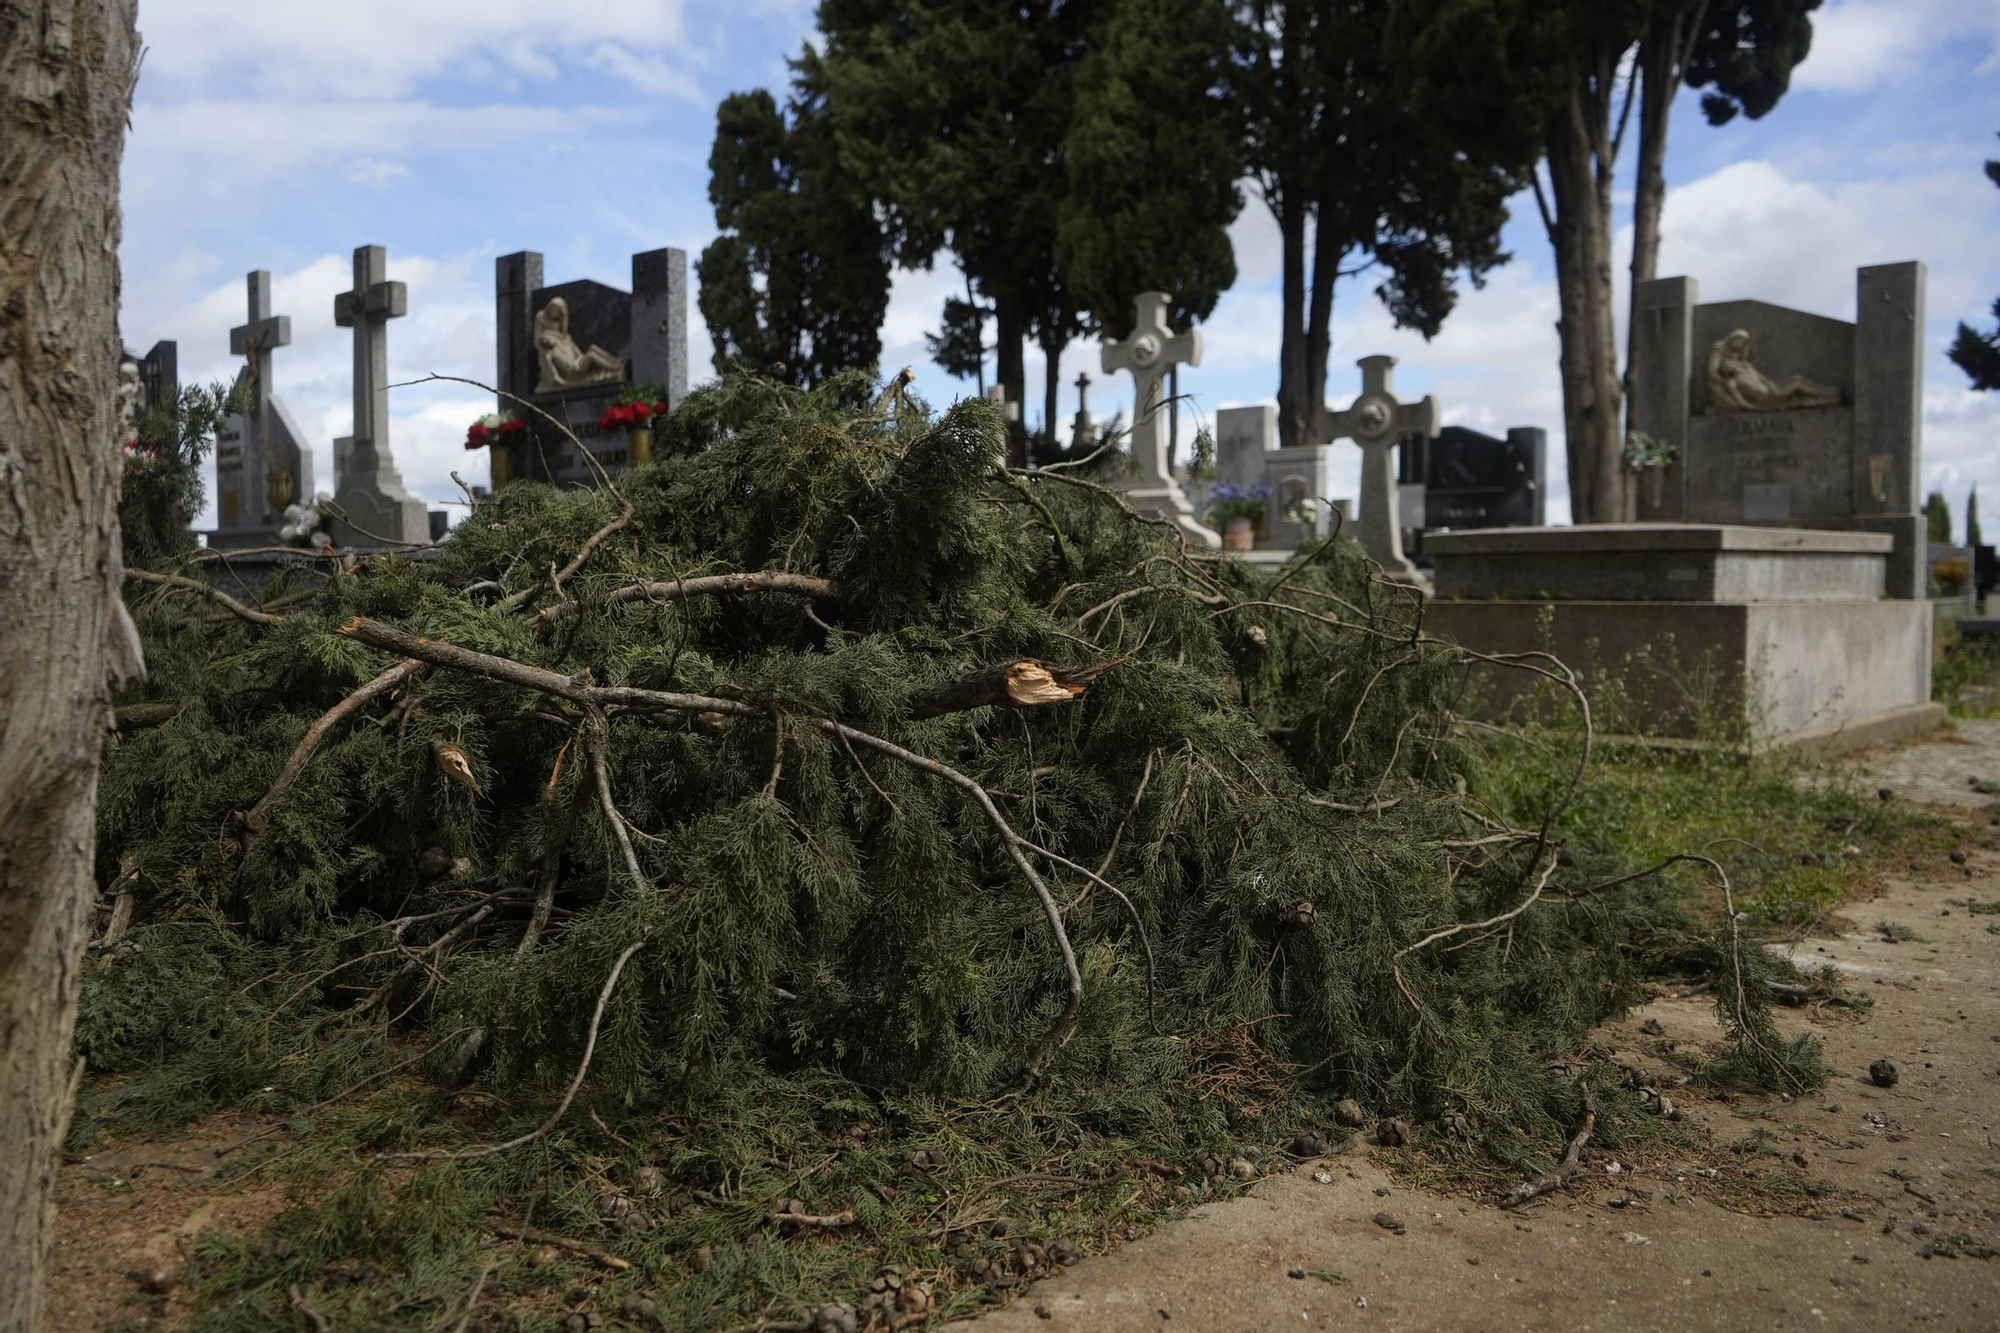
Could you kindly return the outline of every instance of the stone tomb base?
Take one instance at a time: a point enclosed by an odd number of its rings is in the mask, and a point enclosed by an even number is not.
[[[1614,527],[1541,528],[1433,535],[1427,548],[1436,560],[1438,597],[1427,616],[1426,629],[1484,653],[1552,652],[1582,673],[1620,670],[1633,654],[1646,649],[1657,669],[1627,672],[1637,716],[1628,724],[1652,736],[1689,737],[1694,729],[1689,698],[1671,681],[1703,672],[1727,699],[1739,700],[1754,740],[1837,749],[1880,743],[1935,725],[1943,711],[1930,702],[1931,606],[1883,596],[1892,540],[1884,535],[1703,525],[1630,525]],[[1535,682],[1526,672],[1487,670],[1486,710],[1497,715]]]

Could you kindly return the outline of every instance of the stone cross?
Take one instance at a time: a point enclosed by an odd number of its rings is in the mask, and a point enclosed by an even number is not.
[[[248,412],[253,421],[263,421],[268,416],[267,407],[272,390],[272,353],[275,348],[288,345],[291,340],[290,317],[271,315],[271,276],[268,270],[256,270],[246,276],[248,321],[230,332],[230,354],[247,357],[246,377],[249,388]]]
[[[1080,373],[1075,383],[1079,393],[1079,408],[1073,420],[1072,431],[1072,447],[1080,449],[1090,445],[1095,439],[1095,424],[1087,406],[1087,391],[1091,382],[1086,373]]]
[[[1318,438],[1329,443],[1340,438],[1351,438],[1363,449],[1363,467],[1355,535],[1370,558],[1380,564],[1389,578],[1419,585],[1424,580],[1402,551],[1398,492],[1392,453],[1403,436],[1417,432],[1435,439],[1441,428],[1441,412],[1435,396],[1427,396],[1419,402],[1404,404],[1395,397],[1391,381],[1396,358],[1377,354],[1357,361],[1363,376],[1363,392],[1348,408],[1338,411],[1323,407],[1318,420]]]
[[[1101,368],[1105,374],[1130,371],[1136,384],[1131,449],[1138,473],[1123,486],[1135,505],[1142,510],[1149,508],[1174,521],[1186,535],[1209,546],[1220,546],[1219,535],[1200,524],[1187,497],[1173,477],[1169,465],[1164,390],[1168,372],[1179,364],[1198,366],[1203,348],[1198,327],[1176,334],[1167,325],[1170,296],[1161,292],[1141,292],[1136,298],[1133,332],[1125,339],[1106,339],[1102,347]]]
[[[353,251],[354,290],[335,296],[335,324],[354,329],[352,436],[335,442],[335,501],[353,523],[336,522],[333,535],[339,545],[398,544],[426,544],[430,538],[426,507],[404,490],[391,453],[387,386],[386,321],[407,313],[407,285],[386,280],[386,248],[379,246],[362,246]]]
[[[261,269],[246,275],[247,323],[230,331],[230,352],[247,358],[237,382],[247,392],[244,410],[231,413],[218,425],[216,451],[218,519],[217,545],[268,543],[281,521],[281,511],[289,504],[307,497],[313,485],[312,454],[275,389],[273,351],[292,341],[289,317],[271,315],[272,289],[270,272]],[[174,360],[172,344],[160,344],[148,360],[165,351],[167,363]],[[178,374],[161,364],[161,389]]]

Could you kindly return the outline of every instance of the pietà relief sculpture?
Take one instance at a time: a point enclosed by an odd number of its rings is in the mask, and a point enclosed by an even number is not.
[[[1707,359],[1708,404],[1711,415],[1728,415],[1833,407],[1839,406],[1839,390],[1809,380],[1803,374],[1794,374],[1775,384],[1754,367],[1750,359],[1750,334],[1739,328],[1711,346]]]
[[[538,356],[540,377],[536,387],[536,393],[546,393],[562,389],[617,382],[625,376],[625,361],[595,344],[586,351],[579,348],[569,330],[569,310],[565,298],[555,297],[535,317],[535,344]]]

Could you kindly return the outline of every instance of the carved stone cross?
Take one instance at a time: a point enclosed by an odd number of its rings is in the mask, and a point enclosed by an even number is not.
[[[1351,438],[1363,449],[1363,467],[1355,535],[1370,558],[1380,564],[1390,579],[1421,584],[1423,578],[1401,549],[1399,502],[1392,452],[1405,434],[1420,433],[1435,439],[1441,428],[1441,411],[1434,395],[1406,405],[1395,397],[1391,381],[1396,358],[1377,354],[1357,361],[1363,376],[1363,392],[1348,408],[1338,411],[1322,407],[1317,434],[1326,444],[1340,438]]]
[[[252,420],[261,421],[266,415],[265,406],[271,394],[272,351],[291,342],[290,317],[271,315],[271,275],[266,269],[249,273],[246,280],[248,321],[230,332],[230,354],[244,356],[248,359],[247,376],[250,392],[248,410]]]
[[[407,285],[386,280],[386,248],[379,246],[362,246],[353,251],[354,289],[335,297],[335,324],[354,329],[352,435],[335,442],[335,501],[352,522],[335,525],[334,538],[341,546],[378,543],[423,544],[429,540],[426,507],[404,490],[391,453],[387,376],[386,321],[407,314]]]
[[[353,394],[354,412],[353,439],[357,445],[386,447],[389,438],[386,357],[386,320],[407,314],[407,288],[405,283],[386,281],[386,249],[381,246],[364,246],[354,250],[354,290],[336,295],[334,313],[337,326],[354,329]]]
[[[1167,325],[1170,296],[1161,292],[1142,292],[1136,297],[1133,333],[1123,339],[1107,339],[1102,347],[1101,368],[1107,374],[1130,370],[1136,385],[1131,450],[1138,473],[1124,488],[1138,509],[1151,508],[1174,521],[1190,537],[1212,547],[1221,545],[1219,535],[1200,524],[1188,499],[1174,479],[1169,466],[1165,392],[1167,373],[1179,364],[1199,366],[1202,352],[1201,332],[1195,327],[1176,335]]]

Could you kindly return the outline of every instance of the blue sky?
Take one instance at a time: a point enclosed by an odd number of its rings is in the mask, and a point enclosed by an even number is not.
[[[140,24],[147,51],[124,167],[123,338],[136,349],[177,339],[184,381],[232,377],[227,330],[244,320],[243,274],[256,267],[274,272],[275,312],[292,316],[294,344],[278,352],[274,380],[313,442],[323,474],[351,420],[349,334],[332,323],[333,295],[348,288],[353,246],[386,244],[391,276],[409,283],[410,316],[389,325],[392,380],[434,372],[493,379],[493,257],[524,248],[544,252],[549,282],[587,277],[628,286],[631,252],[672,245],[696,254],[715,235],[706,168],[717,102],[731,91],[784,85],[784,60],[813,34],[808,0],[596,0],[562,7],[522,0],[383,0],[245,5],[238,0],[141,0]],[[2000,286],[2000,196],[1980,168],[2000,151],[2000,4],[1990,0],[1828,0],[1790,95],[1764,120],[1708,128],[1691,94],[1676,101],[1660,273],[1697,277],[1703,300],[1760,299],[1853,319],[1855,266],[1916,258],[1930,264],[1924,475],[1960,512],[1975,482],[2000,517],[2000,395],[1974,393],[1942,353],[1959,319],[1986,325]],[[1353,360],[1378,351],[1399,356],[1398,390],[1437,393],[1447,422],[1490,431],[1541,424],[1561,458],[1554,291],[1548,246],[1530,197],[1520,198],[1506,236],[1515,261],[1469,292],[1434,342],[1394,330],[1362,277],[1339,288],[1329,398],[1345,404],[1359,386]],[[1240,277],[1205,329],[1205,363],[1181,378],[1198,411],[1270,400],[1276,383],[1277,234],[1254,195],[1233,231]],[[394,452],[411,492],[437,503],[458,498],[450,470],[483,480],[483,458],[462,452],[463,428],[492,401],[457,385],[399,389],[392,400]],[[884,331],[884,366],[914,365],[920,391],[937,403],[971,391],[928,362],[921,339],[960,280],[949,266],[898,274]],[[690,302],[691,379],[709,376],[709,338]],[[1065,387],[1084,369],[1098,381],[1096,342],[1070,347],[1061,367]],[[1094,386],[1091,407],[1101,417],[1130,401],[1129,384]],[[1030,419],[1039,415],[1042,363],[1030,356]],[[1557,468],[1549,512],[1566,513],[1566,485]]]

